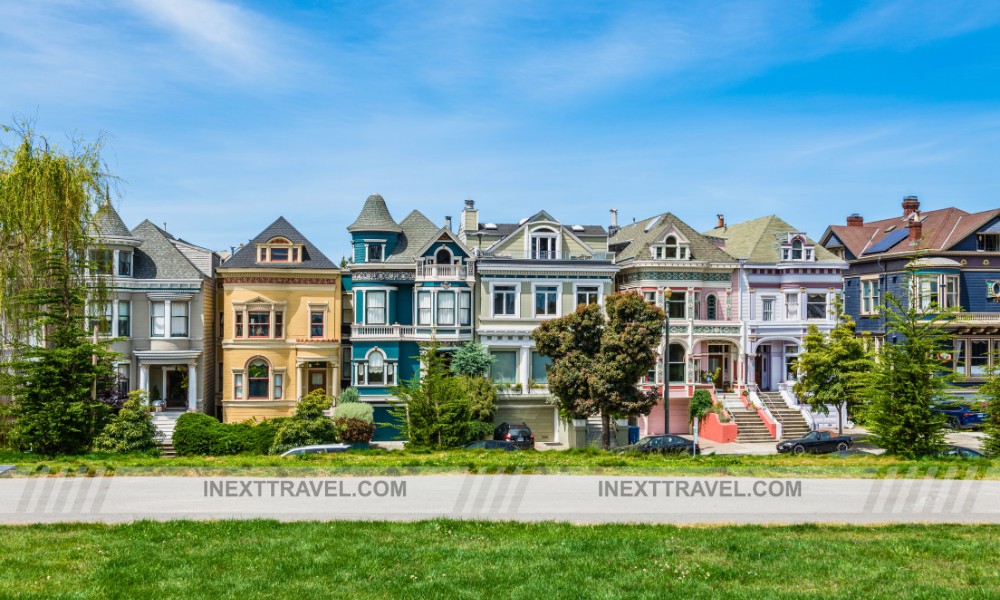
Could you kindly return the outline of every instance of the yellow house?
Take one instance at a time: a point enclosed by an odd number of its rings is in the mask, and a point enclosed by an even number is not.
[[[327,394],[338,395],[340,390],[342,290],[341,270],[287,221],[280,216],[275,222],[237,251],[217,269],[217,305],[219,309],[219,345],[222,418],[224,422],[237,422],[252,418],[262,419],[292,415],[298,399],[315,389],[323,389]]]

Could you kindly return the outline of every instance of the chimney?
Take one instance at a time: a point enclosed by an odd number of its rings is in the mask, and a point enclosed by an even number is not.
[[[863,227],[864,223],[864,219],[861,215],[857,213],[853,213],[847,217],[846,222],[847,226],[852,227]]]
[[[919,242],[922,236],[922,223],[919,219],[914,219],[909,223],[908,230],[909,234],[908,238],[911,244],[915,245]]]
[[[717,214],[717,228],[722,228],[726,227],[724,216],[724,214]]]
[[[475,200],[467,198],[464,202],[465,205],[462,212],[462,216],[459,231],[459,236],[463,237],[479,230],[478,211],[475,207]]]
[[[452,230],[452,218],[449,214],[448,216],[445,216],[444,225],[447,230],[450,231]]]
[[[919,212],[920,203],[916,196],[907,196],[902,200],[903,216],[905,218],[909,218],[911,214]]]
[[[619,231],[618,220],[618,209],[610,209],[610,224],[608,230],[608,235],[611,236],[615,235]]]

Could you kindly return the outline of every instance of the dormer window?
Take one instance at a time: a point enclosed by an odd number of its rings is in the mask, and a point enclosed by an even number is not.
[[[792,260],[801,260],[803,253],[803,246],[801,240],[796,239],[792,245],[792,249],[791,256]]]
[[[812,243],[807,243],[804,237],[800,234],[789,234],[787,239],[781,248],[781,259],[784,261],[804,261],[811,262],[814,258],[814,247]]]
[[[654,259],[659,260],[687,260],[689,257],[689,247],[686,241],[681,240],[675,234],[668,234],[661,243],[653,246],[651,250]]]
[[[297,263],[301,262],[303,253],[301,244],[295,244],[284,238],[278,237],[272,239],[265,243],[258,245],[258,262],[263,263]]]
[[[384,243],[380,242],[371,243],[371,242],[366,244],[367,258],[367,262],[382,262],[384,259]]]
[[[532,231],[530,238],[530,255],[531,259],[540,260],[553,260],[559,258],[559,250],[558,246],[559,238],[558,234],[552,229],[546,227],[542,227]]]

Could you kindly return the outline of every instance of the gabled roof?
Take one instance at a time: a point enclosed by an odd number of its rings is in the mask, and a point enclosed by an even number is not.
[[[418,257],[423,247],[430,241],[434,239],[440,228],[419,211],[413,210],[399,223],[400,235],[395,248],[384,262],[391,263],[398,263],[411,262]]]
[[[736,261],[733,257],[716,246],[712,241],[691,228],[677,217],[668,212],[623,227],[609,238],[609,250],[612,246],[618,248],[616,258],[619,263],[635,260],[651,259],[648,248],[672,227],[688,239],[690,246],[690,260],[719,263],[731,263]]]
[[[772,263],[781,261],[781,245],[787,238],[789,233],[799,233],[800,231],[775,215],[772,215],[707,231],[704,235],[725,239],[725,252],[737,258],[743,258],[755,263]],[[820,245],[815,245],[815,261],[842,262],[838,257]],[[807,243],[816,244],[808,236]]]
[[[133,278],[138,279],[200,279],[204,274],[174,245],[172,236],[147,219],[134,228],[128,235],[143,239],[142,245],[134,251],[133,262]]]
[[[921,224],[921,249],[936,251],[947,251],[970,235],[975,233],[992,220],[1000,216],[1000,209],[993,209],[976,213],[970,213],[954,207],[918,213]],[[867,250],[875,249],[878,244],[899,230],[905,230],[911,221],[901,215],[893,218],[870,222],[866,222],[861,226],[837,225],[829,226],[821,239],[821,243],[831,247],[838,242],[848,249],[854,256],[860,258]],[[915,249],[906,241],[890,245],[884,252],[868,252],[867,256],[882,256],[903,255],[912,253]]]
[[[465,231],[466,237],[480,233],[484,235],[498,235],[502,237],[507,237],[525,225],[542,221],[558,223],[564,228],[577,236],[589,237],[594,236],[606,236],[607,232],[603,226],[597,225],[578,225],[564,224],[556,219],[545,210],[541,210],[533,215],[524,219],[517,223],[488,223],[496,227],[486,228],[486,223],[479,223],[479,229],[472,231]]]
[[[442,227],[433,235],[419,248],[414,252],[414,257],[420,257],[427,253],[427,251],[441,240],[442,236],[446,236],[452,241],[460,247],[466,256],[471,256],[472,252],[459,238],[456,234],[447,227]]]
[[[248,243],[241,248],[220,266],[220,268],[251,268],[258,267],[272,269],[338,269],[338,267],[321,252],[302,234],[283,217],[280,217]],[[268,241],[276,237],[284,237],[294,244],[303,244],[303,255],[300,263],[289,262],[285,263],[258,263],[257,245]]]
[[[355,222],[346,228],[350,232],[363,232],[367,231],[401,233],[401,226],[394,221],[382,196],[378,194],[372,194],[366,200],[361,212]]]

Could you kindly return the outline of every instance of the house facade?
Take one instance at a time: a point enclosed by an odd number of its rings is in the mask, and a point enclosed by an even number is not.
[[[221,360],[218,366],[221,386],[221,417],[226,422],[238,422],[251,418],[262,419],[292,415],[299,399],[317,388],[334,397],[340,392],[342,291],[341,270],[282,216],[238,250],[217,269],[216,302],[218,309],[217,347]]]
[[[765,391],[777,391],[783,383],[795,381],[793,365],[802,348],[802,341],[810,325],[814,325],[826,334],[837,324],[832,309],[843,288],[843,274],[847,267],[847,262],[813,241],[806,234],[776,216],[772,215],[732,225],[726,225],[721,217],[718,227],[704,234],[722,241],[722,248],[739,261],[738,282],[738,309],[736,317],[744,323],[745,373],[748,386]]]
[[[92,226],[98,245],[90,250],[89,261],[108,282],[108,298],[103,307],[92,307],[93,321],[101,336],[116,339],[109,347],[120,355],[115,366],[121,391],[143,390],[151,401],[163,401],[166,411],[199,411],[213,413],[216,388],[214,330],[215,317],[214,272],[220,259],[218,254],[179,239],[147,220],[130,231],[107,200],[98,211]]]
[[[881,307],[889,293],[902,300],[904,306],[915,305],[930,314],[946,307],[960,311],[944,325],[955,337],[952,352],[943,352],[958,375],[957,385],[975,389],[982,382],[1000,349],[1000,209],[971,213],[954,207],[922,212],[918,197],[904,197],[900,216],[867,223],[859,214],[849,215],[845,225],[829,226],[820,241],[826,248],[844,258],[849,265],[844,284],[845,311],[856,321],[858,333],[871,335],[876,343],[897,342],[891,335],[886,339],[885,319]]]
[[[368,197],[356,221],[347,227],[353,247],[350,269],[351,302],[354,308],[351,329],[351,383],[358,388],[361,399],[373,405],[376,423],[388,423],[392,387],[418,376],[421,367],[420,344],[437,341],[445,352],[474,339],[473,303],[476,279],[476,262],[471,251],[452,230],[449,217],[440,227],[418,211],[413,211],[399,222],[394,220],[383,198],[375,194]],[[395,439],[399,432],[392,427],[377,425],[376,440]]]
[[[543,210],[516,223],[481,222],[473,200],[466,200],[458,235],[464,244],[473,249],[476,257],[475,334],[494,359],[490,376],[500,387],[495,423],[527,423],[534,433],[536,442],[567,442],[569,424],[561,420],[548,392],[546,366],[551,362],[537,352],[530,334],[541,322],[570,313],[580,304],[602,304],[605,297],[613,292],[617,268],[607,246],[607,231],[600,225],[565,225]]]
[[[738,261],[721,248],[725,240],[703,236],[671,213],[663,213],[623,227],[617,227],[616,211],[612,211],[609,250],[615,253],[618,267],[617,286],[619,291],[635,292],[664,309],[668,316],[669,341],[663,340],[658,350],[660,358],[655,369],[650,371],[641,383],[646,390],[655,390],[662,395],[665,380],[669,388],[669,433],[688,433],[688,407],[695,388],[712,384],[720,390],[739,388],[744,380],[744,327],[739,317]],[[639,418],[642,434],[664,433],[665,424],[662,400],[647,417]],[[666,355],[666,374],[663,367]]]

